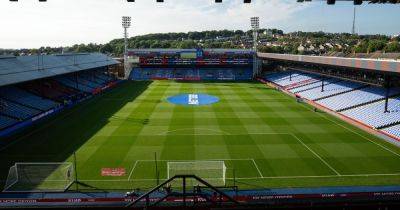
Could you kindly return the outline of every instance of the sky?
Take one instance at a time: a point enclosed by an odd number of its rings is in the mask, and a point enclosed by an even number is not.
[[[19,2],[11,2],[7,0],[0,0],[0,48],[35,48],[43,46],[57,47],[83,43],[106,43],[113,39],[122,37],[121,16],[132,16],[132,26],[129,30],[129,36],[141,35],[151,33],[180,32],[227,29],[232,30],[248,30],[250,26],[249,19],[253,16],[260,16],[260,28],[277,28],[289,32],[301,30],[302,31],[351,32],[353,11],[354,7],[351,2],[339,2],[334,6],[315,0],[311,3],[298,3],[294,0],[253,0],[251,4],[243,4],[243,0],[223,0],[222,4],[217,4],[212,0],[167,0],[163,3],[158,3],[154,0],[138,0],[134,3],[129,3],[124,0],[49,0],[45,3],[41,3],[36,0],[19,0]],[[356,32],[360,34],[380,34],[395,35],[400,34],[400,5],[373,5],[365,3],[361,6],[357,6],[357,20]]]

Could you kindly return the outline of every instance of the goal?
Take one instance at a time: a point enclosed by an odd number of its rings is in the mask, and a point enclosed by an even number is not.
[[[64,162],[62,163],[17,163],[10,167],[8,175],[4,189],[5,192],[33,192],[56,191],[65,191],[74,181],[74,171],[73,164],[68,162]]]
[[[195,175],[199,177],[212,185],[217,186],[225,186],[226,172],[226,166],[224,161],[193,161],[189,162],[167,162],[167,173],[168,179],[176,175]],[[200,184],[192,180],[187,183],[194,186]]]

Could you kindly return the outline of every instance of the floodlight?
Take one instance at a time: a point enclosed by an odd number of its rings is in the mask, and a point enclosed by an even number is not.
[[[259,28],[259,17],[251,17],[251,26],[253,30],[258,30]]]
[[[127,16],[123,16],[122,19],[122,25],[124,29],[124,65],[125,73],[126,75],[129,69],[127,60],[128,58],[127,53],[128,55],[128,33],[127,29],[131,26],[131,17]]]
[[[131,24],[131,17],[127,16],[123,16],[122,19],[122,26],[125,28],[129,28]]]

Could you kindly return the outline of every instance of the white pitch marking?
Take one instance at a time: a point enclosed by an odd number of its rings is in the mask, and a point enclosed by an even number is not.
[[[131,170],[130,175],[129,173],[128,181],[129,181],[133,173],[134,169],[135,169],[138,162],[139,161],[135,161],[135,163]]]
[[[159,134],[155,134],[158,135],[166,135],[166,134],[178,131],[193,130],[204,130],[216,132],[221,134],[206,134],[209,135],[233,135],[230,133],[225,131],[219,130],[210,129],[204,128],[183,128],[181,129],[170,130]],[[203,134],[173,134],[176,135],[205,135]]]
[[[259,168],[258,167],[258,166],[255,161],[254,159],[251,159],[257,170],[261,178],[263,178],[264,177],[261,172]]]
[[[357,174],[337,175],[323,175],[317,176],[319,175],[311,176],[279,176],[259,177],[251,177],[227,178],[225,179],[234,180],[232,179],[241,180],[262,179],[289,179],[310,178],[336,178],[357,177],[369,177],[390,176],[400,176],[400,173],[394,173],[390,174]],[[81,180],[79,181],[88,182],[114,182],[112,181],[119,182],[125,182],[128,180],[124,179],[118,179],[114,180]],[[154,181],[157,179],[133,179],[128,181],[131,181],[129,182],[136,181]],[[166,179],[159,179],[162,180],[168,180]]]
[[[303,142],[302,140],[292,133],[290,134],[296,139],[305,147],[317,157],[328,167],[335,173],[339,176],[340,176],[342,175],[329,164],[320,156],[314,151]]]
[[[390,149],[389,148],[374,141],[355,131],[335,121],[330,119],[321,113],[316,113],[321,116],[327,120],[334,123],[335,124],[347,130],[360,136],[366,140],[367,140],[372,143],[390,152],[395,155],[400,157],[400,154]],[[307,109],[310,109],[304,105]]]
[[[374,141],[355,131],[332,120],[331,120],[328,118],[324,116],[327,119],[332,122],[333,122],[338,125],[350,131],[351,132],[356,134],[367,140],[372,143],[390,152],[395,155],[400,157],[400,154],[395,152],[395,151],[392,150],[385,146]]]
[[[173,162],[171,161],[178,162],[194,162],[198,161],[196,162],[205,161],[237,161],[244,160],[249,161],[254,160],[249,158],[247,159],[210,159],[194,160],[156,160],[159,162]],[[154,162],[154,160],[137,160],[137,162]]]
[[[230,132],[219,130],[221,131],[211,129],[203,128],[187,128],[183,129],[179,129],[167,131],[159,134],[144,134],[140,136],[152,136],[165,135],[172,132],[184,130],[205,130],[217,132],[219,133],[211,134],[172,134],[174,135],[190,136],[189,135],[195,136],[199,136],[218,135],[291,135],[291,133],[261,133],[263,132],[257,133],[228,133]]]
[[[198,95],[196,94],[189,94],[188,97],[188,104],[191,105],[199,105]]]
[[[392,174],[356,174],[340,175],[323,175],[317,176],[319,175],[311,176],[278,176],[270,177],[272,176],[266,177],[249,177],[235,178],[238,179],[243,179],[241,180],[250,179],[289,179],[308,178],[332,178],[351,177],[368,177],[387,176],[400,176],[400,174],[396,173]],[[228,179],[234,179],[232,178],[225,178]]]

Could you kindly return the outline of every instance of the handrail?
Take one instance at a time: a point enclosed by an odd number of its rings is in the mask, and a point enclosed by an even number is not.
[[[146,205],[148,208],[149,204],[149,196],[153,193],[169,183],[177,179],[182,179],[183,188],[183,192],[181,193],[169,193],[165,196],[158,200],[154,203],[155,205],[161,202],[167,198],[173,195],[174,196],[182,196],[183,198],[183,205],[186,205],[186,196],[190,195],[197,196],[195,195],[205,198],[204,194],[198,193],[187,193],[186,190],[186,180],[187,178],[191,178],[196,180],[202,184],[213,190],[215,192],[220,195],[221,198],[224,197],[228,199],[228,201],[232,202],[236,204],[240,203],[234,199],[233,198],[217,188],[213,186],[204,180],[199,177],[195,175],[176,175],[163,182],[146,193],[140,196],[136,199],[127,204],[126,207],[131,207],[140,202],[141,200],[146,199]],[[220,199],[221,203],[224,200]],[[206,198],[206,200],[210,200],[208,199]]]

